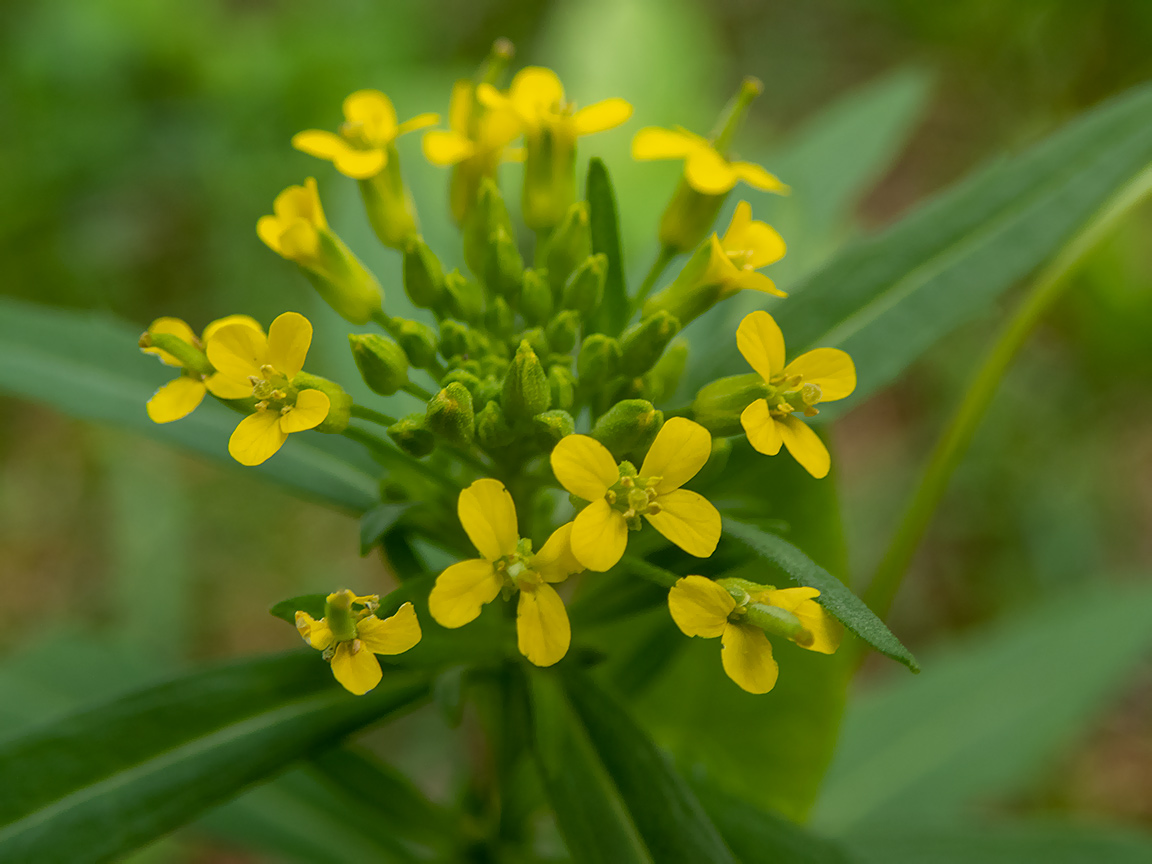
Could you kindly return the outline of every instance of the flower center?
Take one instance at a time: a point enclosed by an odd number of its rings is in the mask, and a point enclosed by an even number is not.
[[[498,559],[494,564],[495,571],[502,581],[502,592],[507,600],[513,591],[526,587],[542,584],[542,577],[530,566],[533,556],[531,540],[522,537],[518,544],[516,552]]]
[[[822,389],[820,385],[810,382],[804,382],[802,377],[798,375],[784,377],[782,374],[774,377],[768,387],[766,398],[771,414],[776,417],[783,417],[799,411],[806,416],[813,416],[819,413],[815,406],[822,400]]]
[[[248,376],[253,388],[252,396],[258,400],[257,410],[276,410],[283,414],[289,413],[295,405],[299,393],[290,383],[286,377],[269,365],[263,365],[260,371],[262,377]]]
[[[605,499],[613,509],[623,514],[632,530],[640,530],[639,515],[655,515],[662,511],[655,488],[663,478],[658,476],[648,477],[637,476],[635,468],[628,461],[620,464],[620,478],[605,494]]]

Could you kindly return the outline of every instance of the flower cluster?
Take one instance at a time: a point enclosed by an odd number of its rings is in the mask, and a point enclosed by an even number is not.
[[[740,290],[785,297],[763,270],[786,255],[784,239],[740,200],[722,236],[712,226],[737,183],[783,195],[789,188],[758,164],[734,158],[732,141],[760,85],[746,80],[708,138],[682,129],[642,128],[632,138],[634,159],[683,159],[684,171],[656,232],[662,250],[643,285],[628,295],[616,250],[592,232],[597,203],[577,195],[577,139],[616,128],[631,119],[633,107],[618,97],[579,107],[550,69],[528,66],[500,88],[512,47],[501,40],[474,78],[453,86],[444,129],[437,113],[421,113],[401,123],[390,97],[369,88],[347,96],[337,131],[306,130],[291,138],[295,149],[332,163],[339,174],[357,181],[369,222],[379,241],[403,257],[403,290],[424,321],[389,314],[381,284],[327,222],[315,178],[285,189],[256,227],[260,240],[301,272],[326,302],[349,323],[380,330],[349,335],[350,349],[366,385],[382,397],[403,392],[419,399],[420,409],[399,418],[354,401],[338,383],[303,371],[313,333],[305,317],[286,311],[265,330],[254,319],[238,314],[213,322],[199,335],[177,318],[160,318],[141,336],[141,347],[181,373],[148,401],[148,414],[158,424],[186,416],[210,393],[242,415],[227,447],[237,462],[254,467],[271,458],[294,432],[342,434],[439,482],[435,492],[384,483],[385,495],[425,501],[421,526],[439,545],[462,551],[448,503],[478,555],[441,571],[426,599],[427,612],[444,629],[474,622],[497,597],[516,598],[516,645],[528,662],[548,667],[567,655],[573,636],[559,585],[577,574],[629,567],[628,540],[646,525],[689,556],[707,560],[722,542],[722,513],[690,485],[717,451],[713,439],[742,434],[761,453],[772,455],[784,447],[816,478],[828,474],[831,459],[821,438],[804,423],[820,403],[848,397],[856,384],[853,363],[841,350],[815,349],[787,363],[782,332],[767,312],[754,312],[741,323],[734,340],[756,374],[716,380],[667,418],[658,406],[674,397],[687,360],[687,344],[676,339],[680,329]],[[836,648],[836,630],[813,591],[688,575],[668,595],[672,618],[688,636],[723,637],[723,669],[745,691],[767,692],[777,677],[766,632],[828,654]],[[377,618],[378,598],[339,591],[324,598],[322,618],[296,611],[299,633],[330,661],[335,678],[354,694],[372,689],[383,675],[374,655],[401,655],[421,639],[415,606],[406,602],[390,619]],[[457,269],[446,265],[420,234],[418,210],[405,182],[398,140],[420,129],[425,158],[448,169],[450,209],[462,237]],[[523,163],[520,230],[500,189],[501,165]],[[559,506],[572,512],[557,528],[539,531]],[[681,254],[688,257],[663,287],[665,272]]]

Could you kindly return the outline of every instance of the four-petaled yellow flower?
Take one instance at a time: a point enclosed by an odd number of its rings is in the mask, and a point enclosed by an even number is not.
[[[802,412],[807,416],[816,415],[818,403],[839,400],[851,394],[856,387],[856,371],[850,356],[840,349],[822,348],[809,351],[785,365],[785,344],[780,328],[769,313],[757,310],[744,318],[737,331],[737,345],[744,358],[763,379],[767,389],[766,397],[757,399],[745,408],[740,419],[749,441],[756,450],[767,455],[776,455],[783,444],[800,464],[817,479],[826,476],[830,468],[830,457],[824,442],[793,412]]]
[[[349,178],[368,179],[380,173],[388,164],[389,150],[398,136],[439,123],[439,116],[433,113],[422,113],[398,125],[395,109],[390,99],[379,90],[365,89],[353,93],[344,100],[343,109],[345,121],[339,128],[339,134],[321,130],[307,130],[293,135],[292,144],[296,149],[314,156],[332,161],[338,171]]]
[[[531,541],[520,538],[514,502],[501,482],[482,478],[461,492],[458,501],[458,515],[466,533],[482,557],[455,563],[440,574],[429,596],[429,613],[443,627],[458,628],[474,620],[484,606],[502,593],[507,597],[518,590],[517,627],[519,651],[536,666],[549,666],[559,661],[567,652],[571,637],[570,625],[563,602],[552,585],[584,569],[572,555],[570,547],[571,522],[555,530],[538,553],[532,554]]]
[[[645,127],[637,132],[632,141],[632,156],[636,161],[682,159],[685,163],[685,179],[692,188],[705,195],[721,195],[731,190],[740,180],[761,191],[786,193],[789,187],[761,166],[751,162],[729,160],[707,139],[680,127],[669,129],[657,127]]]
[[[662,535],[688,553],[702,558],[713,554],[721,534],[721,518],[717,509],[700,494],[680,488],[701,470],[711,454],[711,435],[703,426],[684,418],[672,418],[661,427],[638,472],[628,461],[618,465],[606,447],[591,436],[569,434],[558,443],[551,454],[552,469],[560,484],[572,494],[590,502],[575,518],[570,542],[575,559],[591,571],[606,571],[616,564],[625,552],[629,530],[640,530],[642,515]]]
[[[328,415],[331,405],[329,397],[319,390],[299,388],[292,382],[302,370],[312,338],[312,325],[303,315],[287,311],[274,320],[266,336],[260,330],[241,324],[226,325],[213,333],[207,344],[207,356],[220,375],[246,386],[246,395],[258,399],[255,412],[240,422],[229,441],[229,453],[241,464],[249,466],[259,465],[276,453],[291,433],[316,428]]]
[[[697,575],[681,578],[669,592],[669,608],[675,623],[686,635],[722,639],[722,664],[727,675],[745,691],[755,694],[768,693],[774,686],[778,676],[778,666],[772,655],[772,647],[765,633],[765,627],[809,650],[827,654],[833,654],[839,645],[841,628],[814,599],[821,593],[816,589],[805,587],[780,589],[734,580],[731,591],[719,583]]]
[[[318,621],[302,610],[295,613],[296,628],[306,643],[324,653],[338,682],[354,695],[363,695],[376,687],[382,678],[382,670],[375,655],[395,655],[408,651],[420,641],[422,634],[413,605],[409,602],[404,603],[395,614],[384,620],[374,614],[380,598],[376,595],[358,596],[347,589],[328,595],[324,615]]]
[[[521,133],[519,116],[506,104],[498,108],[490,108],[477,102],[475,85],[468,78],[455,81],[451,94],[448,114],[449,130],[430,130],[423,135],[422,149],[426,158],[435,165],[450,166],[469,159],[482,160],[489,171],[493,170],[503,154],[502,150]],[[522,158],[522,154],[512,154],[513,158]]]
[[[707,284],[715,284],[721,287],[719,301],[743,289],[756,290],[782,297],[787,296],[770,278],[757,270],[783,259],[786,252],[785,242],[778,232],[765,222],[752,219],[751,204],[742,200],[737,206],[731,221],[722,239],[713,233],[711,238],[708,266],[703,281]]]
[[[216,372],[207,359],[203,346],[214,333],[224,326],[241,325],[260,331],[260,326],[254,319],[244,315],[233,315],[209,323],[199,339],[183,320],[167,317],[154,320],[142,338],[142,352],[156,356],[166,365],[180,368],[183,374],[159,388],[147,403],[147,412],[150,419],[159,424],[171,422],[185,417],[199,405],[208,391],[220,399],[242,399],[251,395],[251,386],[246,382],[241,383]],[[179,357],[157,346],[154,341],[164,341],[183,356]],[[174,337],[184,345],[171,344],[166,337]]]

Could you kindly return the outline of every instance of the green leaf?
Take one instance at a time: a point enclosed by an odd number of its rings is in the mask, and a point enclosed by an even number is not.
[[[830,831],[847,832],[878,822],[955,819],[990,799],[1022,793],[1056,751],[1087,730],[1152,646],[1152,589],[1147,584],[1123,587],[1104,584],[1009,616],[993,629],[973,634],[941,649],[926,665],[931,673],[913,678],[904,675],[858,700],[847,716],[841,743],[813,820]]]
[[[314,651],[254,660],[205,671],[136,692],[99,707],[79,712],[31,731],[0,746],[0,764],[5,765],[6,779],[0,790],[0,860],[62,862],[118,858],[182,824],[251,783],[275,773],[285,765],[369,723],[402,709],[425,696],[429,687],[423,675],[391,671],[384,683],[366,697],[352,697],[335,683],[326,665]]]
[[[593,253],[604,253],[609,261],[602,304],[596,318],[594,331],[617,335],[622,331],[629,317],[629,309],[619,228],[618,210],[611,180],[606,167],[601,159],[593,157],[589,163],[586,184],[586,195],[589,206],[590,227]]]
[[[842,582],[809,558],[799,549],[779,536],[768,533],[750,524],[728,518],[724,520],[724,533],[741,541],[774,563],[798,585],[816,588],[821,592],[818,602],[847,628],[881,653],[905,665],[913,671],[919,671],[919,664],[908,650],[876,615]]]
[[[360,521],[360,550],[361,556],[366,556],[381,540],[384,536],[413,505],[410,503],[384,503],[371,508],[362,515]]]
[[[329,595],[322,593],[313,593],[290,598],[274,604],[269,610],[270,614],[295,626],[295,612],[300,611],[305,612],[313,618],[318,619],[324,617],[327,597]]]
[[[848,403],[863,398],[891,381],[946,333],[989,310],[996,299],[1007,289],[1056,254],[1098,211],[1152,160],[1152,86],[1140,86],[1092,110],[1020,156],[999,161],[958,184],[881,234],[853,245],[793,291],[793,295],[774,310],[792,355],[817,346],[842,347],[854,358],[859,375],[857,391]]]
[[[280,452],[260,467],[242,469],[227,454],[227,443],[240,415],[209,398],[188,417],[170,424],[154,424],[147,416],[144,405],[158,387],[174,377],[173,370],[138,352],[139,330],[127,324],[86,312],[64,311],[0,297],[0,391],[48,405],[77,418],[114,424],[190,450],[288,486],[303,495],[360,513],[377,502],[376,467],[355,444],[337,436],[312,433],[292,435]]]

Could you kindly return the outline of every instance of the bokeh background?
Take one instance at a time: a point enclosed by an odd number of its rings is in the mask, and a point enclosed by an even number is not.
[[[812,169],[793,145],[868,92],[885,113],[883,140],[861,140],[876,156],[850,189],[817,175],[810,199],[775,207],[791,252],[777,274],[785,289],[855,234],[883,226],[986,160],[1019,149],[1098,101],[1152,76],[1152,5],[1140,0],[958,0],[945,4],[897,0],[558,0],[549,3],[472,0],[289,2],[285,0],[8,0],[0,15],[0,294],[54,306],[95,310],[144,326],[157,315],[177,315],[198,327],[229,312],[245,312],[265,321],[289,307],[319,321],[312,365],[334,378],[351,372],[340,325],[293,270],[259,243],[253,227],[281,187],[315,175],[332,224],[380,276],[393,310],[404,311],[397,259],[372,241],[352,183],[287,145],[294,131],[336,126],[342,96],[366,86],[390,93],[402,118],[427,110],[445,111],[450,83],[473,70],[497,35],[515,41],[518,62],[551,65],[580,103],[620,94],[637,106],[629,126],[585,141],[582,153],[603,155],[616,176],[630,269],[641,273],[654,251],[654,223],[678,168],[673,165],[628,166],[630,132],[649,122],[705,130],[745,73],[766,83],[738,146],[789,180]],[[356,522],[344,515],[294,499],[235,468],[218,467],[123,432],[74,421],[32,403],[0,397],[0,732],[147,676],[212,658],[293,647],[296,635],[264,610],[280,597],[347,583],[365,591],[387,588],[378,560],[358,557]],[[892,627],[915,652],[1025,613],[1039,596],[1075,592],[1152,567],[1152,214],[1145,208],[1095,252],[1010,372],[943,504],[895,609]],[[871,572],[933,440],[1001,320],[996,309],[942,343],[895,386],[847,414],[834,429],[853,575]],[[1002,807],[1094,815],[1152,828],[1152,667],[1135,667],[1037,784]],[[451,261],[443,173],[424,164],[413,135],[400,146],[429,241]],[[444,786],[456,756],[403,731],[402,762]],[[218,840],[195,838],[153,851],[157,860],[261,861]]]

